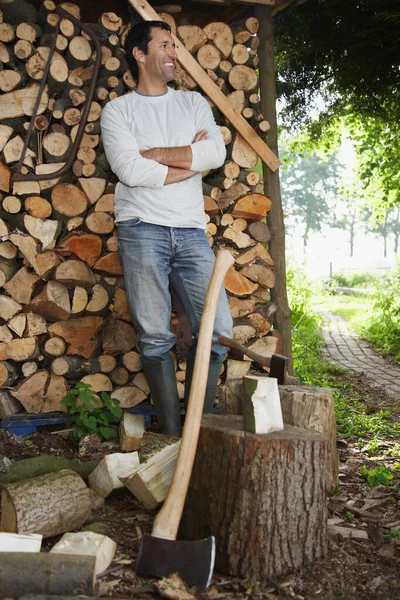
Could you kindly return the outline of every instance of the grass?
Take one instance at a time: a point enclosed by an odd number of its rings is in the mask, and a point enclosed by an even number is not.
[[[344,376],[344,371],[329,363],[322,352],[323,343],[321,318],[316,311],[323,306],[336,313],[352,317],[353,323],[369,317],[372,304],[370,298],[336,297],[325,295],[313,295],[312,302],[310,288],[305,281],[304,276],[289,271],[288,276],[289,287],[288,292],[292,313],[293,357],[294,374],[306,383],[320,387],[330,387],[333,392],[338,436],[352,439],[362,446],[381,439],[400,439],[400,423],[394,421],[389,411],[383,411],[373,414],[365,414],[365,404],[356,389]]]

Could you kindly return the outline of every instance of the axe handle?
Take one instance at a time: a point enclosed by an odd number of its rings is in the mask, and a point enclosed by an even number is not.
[[[224,336],[220,336],[218,339],[219,344],[226,347],[237,350],[259,364],[264,367],[270,367],[271,363],[271,357],[266,357],[251,350],[239,342],[233,339]]]
[[[170,539],[176,539],[177,533],[181,518],[191,475],[196,452],[202,416],[207,383],[214,324],[218,301],[222,285],[227,271],[233,265],[234,259],[227,250],[218,253],[205,300],[200,326],[193,374],[187,410],[180,448],[172,482],[166,499],[154,522],[152,536]]]

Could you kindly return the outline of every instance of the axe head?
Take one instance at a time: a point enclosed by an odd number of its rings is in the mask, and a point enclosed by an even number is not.
[[[269,376],[277,379],[279,385],[285,385],[286,381],[286,374],[288,359],[287,357],[278,354],[274,354],[271,358]]]
[[[211,537],[197,541],[170,540],[149,535],[144,535],[141,540],[136,563],[136,574],[157,577],[167,577],[174,573],[178,573],[187,585],[205,589],[210,583],[213,572],[215,559],[215,538]]]

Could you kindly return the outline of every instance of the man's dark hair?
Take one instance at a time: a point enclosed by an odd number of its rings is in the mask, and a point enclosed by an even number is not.
[[[138,67],[137,62],[133,55],[133,48],[137,47],[146,54],[148,53],[148,45],[151,39],[151,34],[152,28],[159,28],[171,32],[170,25],[163,21],[143,21],[132,27],[126,38],[124,46],[127,62],[134,78],[137,82],[138,76]]]

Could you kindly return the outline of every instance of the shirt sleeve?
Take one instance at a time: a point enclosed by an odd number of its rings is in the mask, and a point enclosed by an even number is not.
[[[194,95],[195,101],[194,105],[195,111],[195,123],[197,132],[204,129],[208,132],[208,139],[191,144],[192,158],[191,170],[201,172],[206,170],[219,168],[224,162],[226,155],[226,150],[224,140],[220,128],[215,122],[211,109],[206,99],[196,92]]]
[[[131,132],[124,116],[123,107],[117,105],[110,102],[104,108],[101,115],[101,128],[103,145],[106,156],[112,170],[117,176],[120,182],[127,186],[132,187],[141,186],[155,189],[162,188],[168,173],[168,167],[153,160],[142,157],[140,154],[138,145],[134,136]]]

